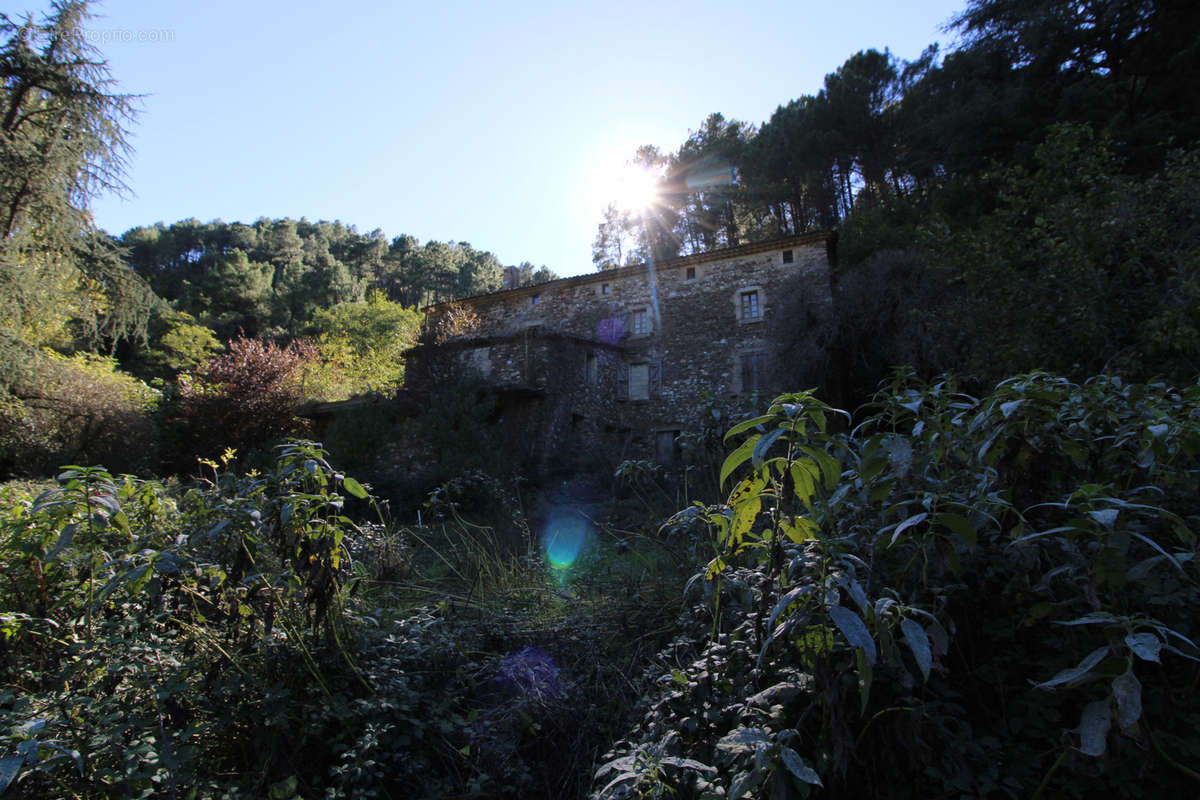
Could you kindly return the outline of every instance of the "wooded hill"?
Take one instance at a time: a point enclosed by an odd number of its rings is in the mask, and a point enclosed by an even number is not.
[[[389,300],[410,308],[499,289],[504,267],[491,252],[477,250],[466,242],[425,242],[404,234],[388,240],[380,229],[364,234],[340,222],[260,219],[251,224],[191,221],[134,228],[116,239],[126,262],[173,309],[194,315],[226,341],[242,331],[248,336],[293,337],[300,334],[316,310],[351,302],[361,302],[370,290],[381,290]],[[554,279],[552,271],[526,262],[519,265],[522,285]]]

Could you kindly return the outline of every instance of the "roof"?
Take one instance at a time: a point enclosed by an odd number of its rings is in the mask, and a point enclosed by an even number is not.
[[[513,289],[501,290],[437,303],[421,309],[427,314],[439,311],[454,304],[466,302],[474,303],[494,301],[542,293],[548,290],[578,286],[633,277],[646,273],[649,267],[646,263],[563,278]],[[656,269],[663,269],[690,266],[715,261],[826,241],[836,236],[831,232],[819,232],[762,241],[664,260],[655,264]]]

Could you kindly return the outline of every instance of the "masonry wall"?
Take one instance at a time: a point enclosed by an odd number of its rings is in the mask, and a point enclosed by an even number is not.
[[[527,384],[552,399],[545,411],[551,442],[576,442],[589,447],[621,441],[631,457],[653,457],[658,433],[694,429],[703,391],[741,398],[754,391],[768,398],[777,391],[808,388],[791,384],[797,365],[780,361],[779,343],[793,339],[805,321],[796,314],[797,307],[820,313],[831,306],[827,234],[781,240],[670,261],[656,267],[657,308],[651,288],[651,272],[644,266],[622,268],[461,301],[478,316],[479,325],[469,336],[473,362],[493,385]],[[630,399],[630,387],[649,374],[647,399]],[[597,361],[597,371],[589,376],[586,365],[589,352]],[[429,310],[433,316],[444,312],[446,305]],[[744,378],[757,384],[745,387]]]

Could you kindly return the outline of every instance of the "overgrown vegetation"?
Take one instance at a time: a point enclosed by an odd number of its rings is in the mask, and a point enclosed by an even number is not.
[[[394,400],[411,343],[443,344],[474,327],[469,309],[453,309],[418,339],[415,305],[495,289],[502,268],[487,251],[303,219],[139,227],[115,240],[94,229],[86,206],[99,191],[119,189],[132,108],[83,34],[87,2],[57,2],[42,19],[0,20],[0,473],[36,479],[0,486],[0,795],[79,798],[508,797],[680,798],[1194,796],[1200,779],[1197,525],[1200,521],[1200,317],[1195,10],[1189,3],[968,0],[956,50],[901,63],[887,52],[861,51],[758,128],[714,114],[673,154],[642,148],[637,160],[665,169],[664,201],[646,230],[614,211],[599,230],[598,267],[816,229],[841,229],[833,315],[795,303],[782,308],[798,327],[773,343],[789,375],[815,377],[822,398],[873,399],[855,418],[802,391],[745,414],[714,394],[696,398],[703,424],[681,436],[678,475],[651,461],[625,461],[601,483],[521,481],[522,467],[540,456],[502,445],[494,398],[443,352],[421,362],[431,393],[403,426]],[[326,430],[336,457],[298,434],[302,401],[372,395]],[[683,192],[689,174],[739,167],[739,185]],[[521,283],[554,277],[522,263]],[[366,470],[368,486],[330,461]]]
[[[517,498],[482,474],[434,493],[428,515],[444,519],[420,528],[352,521],[372,508],[364,486],[337,471],[313,443],[293,442],[262,472],[240,470],[232,453],[205,463],[205,478],[188,489],[113,475],[99,468],[67,467],[51,488],[7,487],[0,512],[0,628],[4,643],[0,656],[0,792],[10,796],[397,797],[471,794],[558,797],[583,795],[594,760],[629,717],[644,662],[667,638],[683,574],[669,552],[634,532],[617,533],[589,523],[578,506],[559,522],[587,535],[574,563],[550,566],[532,529]],[[504,502],[500,525],[488,524],[487,498]]]
[[[1181,389],[1102,376],[1080,385],[1042,372],[1012,378],[981,399],[964,394],[949,377],[930,384],[900,371],[855,425],[808,393],[779,397],[765,413],[733,424],[719,481],[731,489],[724,504],[691,503],[652,535],[605,524],[613,509],[560,492],[534,521],[513,489],[480,472],[452,481],[431,496],[424,527],[371,523],[367,489],[335,469],[311,442],[286,445],[268,470],[241,472],[231,452],[206,464],[206,478],[187,489],[70,466],[50,489],[9,486],[2,513],[4,781],[26,796],[124,797],[186,792],[199,796],[582,796],[598,762],[592,797],[804,797],[816,792],[893,797],[1156,795],[1195,789],[1199,711],[1192,699],[1200,658],[1191,611],[1198,592],[1195,527],[1200,516],[1200,385]]]
[[[689,584],[689,632],[662,654],[664,673],[639,726],[617,745],[598,772],[594,797],[806,797],[822,787],[831,795],[886,797],[1087,797],[1103,792],[1132,797],[1195,793],[1200,709],[1191,697],[1200,673],[1192,609],[1200,589],[1195,529],[1200,511],[1200,386],[1179,389],[1101,376],[1081,385],[1042,372],[1011,378],[981,399],[960,392],[951,378],[927,384],[902,371],[877,395],[870,415],[847,432],[834,433],[835,411],[806,393],[779,397],[765,414],[732,427],[727,437],[738,445],[724,462],[721,479],[734,485],[723,505],[693,504],[667,522],[668,535],[699,537],[711,545],[711,561]]]

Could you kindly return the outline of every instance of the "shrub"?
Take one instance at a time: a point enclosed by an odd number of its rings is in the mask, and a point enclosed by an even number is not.
[[[229,351],[180,376],[178,386],[177,414],[180,466],[185,470],[195,456],[213,457],[229,447],[247,451],[262,448],[301,428],[296,411],[304,397],[304,369],[316,360],[316,352],[310,343],[300,340],[282,347],[267,340],[242,338],[229,342]]]
[[[62,463],[105,461],[124,471],[144,471],[154,466],[157,447],[157,433],[151,414],[158,401],[159,393],[116,368],[116,359],[85,353],[67,357],[50,351],[27,350],[21,372],[0,386],[0,474],[45,475]]]
[[[873,413],[849,435],[829,432],[830,409],[808,394],[780,396],[765,414],[733,427],[727,437],[740,443],[723,464],[720,480],[733,486],[723,505],[697,504],[679,513],[668,528],[707,532],[712,556],[692,585],[697,616],[709,629],[680,652],[637,730],[604,759],[593,797],[776,797],[805,797],[818,785],[834,796],[910,797],[1165,796],[1194,790],[1200,711],[1189,689],[1200,676],[1192,610],[1200,595],[1194,530],[1200,511],[1200,385],[1183,390],[1100,377],[1081,385],[1040,372],[1011,378],[982,400],[960,393],[950,378],[928,385],[900,372],[876,397]]]

